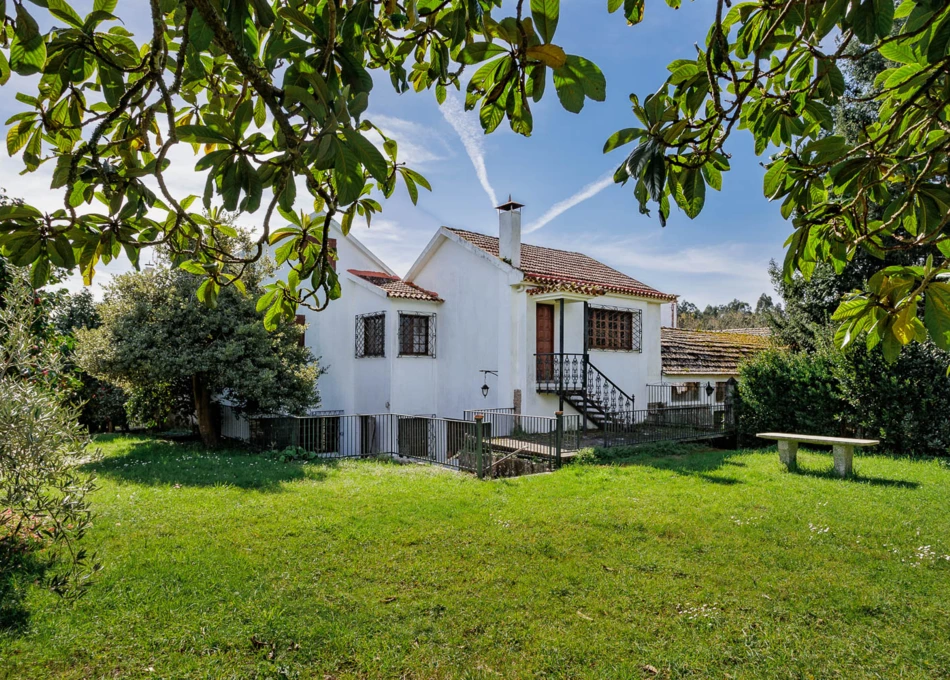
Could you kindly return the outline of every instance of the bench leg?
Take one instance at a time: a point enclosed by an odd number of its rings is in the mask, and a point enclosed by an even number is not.
[[[853,455],[854,447],[849,445],[842,445],[838,444],[833,446],[833,455],[835,472],[842,478],[851,477],[853,470]]]
[[[797,470],[797,458],[798,442],[794,441],[780,440],[778,443],[778,449],[781,462],[790,470]]]

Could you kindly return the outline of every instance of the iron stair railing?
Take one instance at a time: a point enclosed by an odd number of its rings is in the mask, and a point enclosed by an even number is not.
[[[563,397],[586,416],[592,411],[599,411],[605,420],[615,421],[634,411],[634,398],[629,395],[606,375],[590,362],[589,357],[584,354],[536,353],[536,377],[538,391],[556,394]]]

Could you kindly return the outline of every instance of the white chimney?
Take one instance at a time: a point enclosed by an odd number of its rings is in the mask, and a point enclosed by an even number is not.
[[[520,268],[521,262],[521,209],[523,205],[513,201],[509,195],[509,201],[497,207],[499,214],[499,255],[502,260],[506,261],[516,268]]]

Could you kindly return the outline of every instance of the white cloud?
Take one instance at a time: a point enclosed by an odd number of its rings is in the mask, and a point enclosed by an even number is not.
[[[445,119],[454,129],[458,135],[475,169],[478,179],[491,202],[492,207],[498,206],[499,202],[489,179],[485,162],[484,135],[481,129],[475,125],[465,111],[460,97],[450,92],[440,109]]]
[[[763,292],[774,295],[768,272],[768,263],[772,254],[765,248],[749,243],[728,243],[719,245],[659,248],[648,242],[654,239],[638,239],[628,238],[602,242],[598,245],[586,244],[579,248],[587,254],[650,285],[700,305],[725,303],[737,297],[753,304]]]
[[[369,228],[365,228],[365,222],[355,224],[351,233],[401,277],[406,274],[435,232],[431,226],[417,226],[409,229],[396,221],[375,216]]]
[[[587,185],[573,195],[555,204],[550,208],[537,220],[526,227],[525,233],[533,232],[543,227],[551,221],[563,213],[582,202],[591,198],[613,184],[613,172],[604,177]]]
[[[595,251],[604,259],[627,266],[657,271],[698,274],[719,274],[751,278],[761,278],[767,264],[767,259],[762,263],[750,259],[747,245],[734,243],[705,247],[691,247],[666,251],[643,248],[642,243],[632,240],[626,240],[593,247],[591,255]]]
[[[398,144],[398,160],[407,164],[411,167],[419,166],[446,159],[452,155],[452,150],[444,138],[427,126],[387,115],[373,115],[369,118],[381,129],[386,136],[395,140]],[[377,146],[382,150],[382,140],[378,140]]]

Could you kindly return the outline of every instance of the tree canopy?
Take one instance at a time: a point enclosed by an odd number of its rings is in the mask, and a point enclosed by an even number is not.
[[[397,141],[386,138],[366,114],[375,71],[386,71],[397,92],[430,90],[441,103],[449,88],[465,88],[467,109],[478,108],[482,127],[490,133],[505,120],[517,134],[532,133],[531,106],[544,96],[549,79],[562,106],[572,112],[606,97],[606,83],[598,66],[558,45],[559,0],[473,0],[149,0],[152,35],[132,36],[121,24],[116,0],[95,0],[93,11],[81,17],[68,0],[9,4],[0,82],[11,73],[35,77],[36,90],[17,94],[24,109],[9,120],[8,151],[21,156],[27,172],[53,163],[53,188],[63,193],[63,206],[51,211],[28,205],[0,208],[0,245],[16,264],[32,264],[34,284],[44,281],[51,265],[79,268],[90,281],[98,264],[125,252],[135,262],[142,247],[160,244],[176,253],[179,267],[205,278],[197,294],[210,304],[235,278],[233,257],[218,245],[229,229],[201,212],[221,208],[254,214],[263,229],[252,260],[270,243],[289,273],[268,290],[266,324],[271,327],[302,304],[320,309],[341,292],[330,261],[327,226],[337,216],[347,232],[356,217],[371,219],[401,180],[413,201],[427,181],[399,161]],[[630,183],[643,212],[653,207],[664,224],[674,203],[693,218],[703,209],[707,186],[718,190],[731,163],[725,145],[737,128],[752,132],[756,154],[770,152],[763,189],[793,226],[783,270],[809,276],[822,261],[840,271],[861,251],[881,258],[887,251],[929,248],[938,253],[919,266],[881,266],[838,310],[840,344],[861,334],[892,358],[904,344],[930,336],[940,347],[950,348],[950,245],[946,231],[950,200],[947,181],[950,0],[765,0],[738,3],[716,0],[715,20],[693,59],[676,60],[654,94],[630,97],[641,126],[620,130],[607,140],[605,152],[636,142],[614,176],[618,183]],[[174,196],[164,179],[174,168],[168,152],[180,143],[202,152],[195,168],[207,176],[203,196]],[[832,110],[844,96],[871,103],[875,115],[857,125],[853,137],[835,134]],[[887,66],[868,91],[849,92],[842,65],[877,53]],[[606,8],[636,25],[643,17],[645,0],[607,0]],[[40,31],[36,11],[56,27]]]
[[[129,408],[140,420],[161,422],[178,412],[185,416],[196,415],[204,444],[216,445],[219,431],[211,409],[211,396],[220,396],[240,410],[255,413],[301,412],[319,402],[315,386],[320,372],[310,350],[300,342],[303,327],[282,319],[274,332],[267,332],[261,322],[262,314],[255,309],[255,299],[230,287],[221,292],[217,305],[209,310],[196,299],[199,277],[168,265],[118,276],[106,286],[105,297],[98,310],[101,326],[77,331],[79,363],[91,375],[126,389],[130,396]],[[244,274],[252,293],[259,294],[260,271]]]
[[[763,293],[759,298],[754,309],[749,303],[735,299],[728,303],[716,305],[708,305],[703,309],[685,300],[677,303],[676,322],[677,327],[694,330],[718,330],[748,328],[763,328],[768,326],[772,314],[781,312],[781,305],[776,306],[771,297]]]

